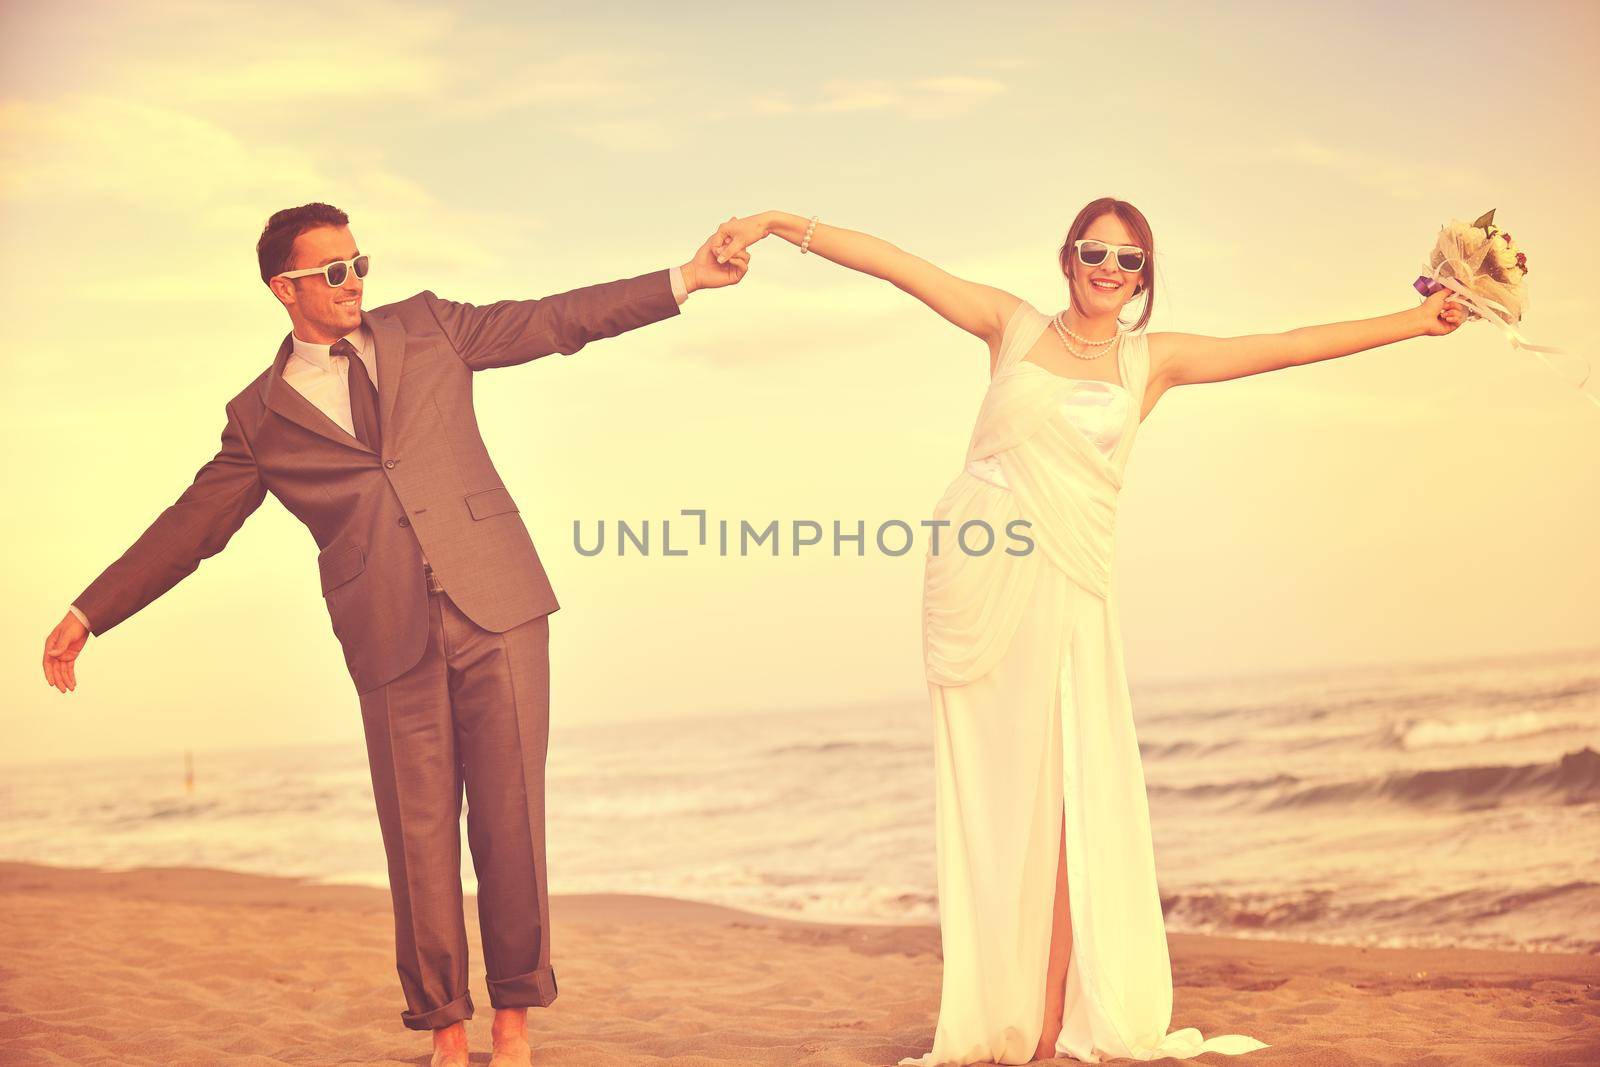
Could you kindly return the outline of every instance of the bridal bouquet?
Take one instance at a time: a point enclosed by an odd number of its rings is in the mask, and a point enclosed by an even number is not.
[[[1527,306],[1527,257],[1514,243],[1510,234],[1495,226],[1493,209],[1468,225],[1454,219],[1440,230],[1434,248],[1425,262],[1427,273],[1418,277],[1412,285],[1426,298],[1443,287],[1454,291],[1457,301],[1467,307],[1468,319],[1485,319],[1500,325],[1513,347],[1539,354],[1546,364],[1582,391],[1589,374],[1588,360],[1562,349],[1528,344],[1514,326],[1521,321]],[[1544,356],[1545,352],[1565,358],[1559,366]],[[1586,391],[1584,395],[1600,407],[1600,400]]]
[[[1468,319],[1485,318],[1485,308],[1493,309],[1495,319],[1505,326],[1520,322],[1526,303],[1527,256],[1516,247],[1510,235],[1494,225],[1492,210],[1469,225],[1455,219],[1441,230],[1427,262],[1429,273],[1418,278],[1413,285],[1426,297],[1444,287],[1454,290],[1469,307]]]

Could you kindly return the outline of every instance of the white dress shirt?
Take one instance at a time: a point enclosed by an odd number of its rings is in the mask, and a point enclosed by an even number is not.
[[[317,344],[303,340],[296,335],[293,339],[293,351],[283,370],[283,379],[332,420],[355,437],[348,382],[349,362],[347,357],[331,356],[331,344]],[[379,385],[375,346],[369,330],[363,324],[345,337],[355,348],[375,388]],[[671,266],[669,274],[673,295],[679,306],[684,303],[688,295],[679,266]],[[74,603],[69,609],[87,629],[90,625],[84,614]]]

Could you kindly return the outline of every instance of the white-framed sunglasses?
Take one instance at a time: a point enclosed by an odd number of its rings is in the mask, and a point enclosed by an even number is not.
[[[1079,239],[1073,243],[1080,262],[1087,266],[1093,267],[1103,264],[1110,253],[1115,253],[1117,267],[1125,272],[1136,273],[1142,271],[1145,261],[1145,251],[1137,246],[1122,245],[1113,247],[1102,241],[1091,239]]]
[[[274,276],[290,279],[318,274],[322,274],[330,287],[339,287],[346,281],[349,271],[353,270],[357,278],[363,278],[367,275],[370,265],[370,257],[364,253],[349,260],[332,262],[323,266],[279,273]]]

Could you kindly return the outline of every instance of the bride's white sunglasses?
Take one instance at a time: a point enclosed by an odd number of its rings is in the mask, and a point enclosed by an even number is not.
[[[1080,239],[1073,243],[1081,263],[1091,267],[1098,266],[1105,262],[1108,253],[1115,251],[1117,268],[1130,273],[1136,273],[1142,271],[1145,261],[1145,251],[1137,246],[1111,246],[1104,242],[1092,239]]]
[[[291,278],[303,277],[321,273],[330,287],[340,287],[346,280],[348,271],[353,270],[357,278],[363,278],[367,275],[370,265],[370,256],[363,254],[346,261],[336,261],[323,266],[279,273],[274,277]]]

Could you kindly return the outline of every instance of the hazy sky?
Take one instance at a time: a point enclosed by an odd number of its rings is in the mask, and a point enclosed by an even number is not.
[[[74,694],[48,688],[39,667],[44,638],[82,588],[135,539],[217,450],[226,401],[269,364],[289,320],[257,277],[253,243],[272,210],[317,199],[343,207],[372,262],[368,308],[429,288],[454,300],[533,297],[681,263],[724,218],[775,208],[878,234],[963,276],[1005,288],[1052,312],[1066,300],[1054,253],[1076,210],[1103,194],[1133,201],[1155,227],[1161,296],[1150,328],[1229,336],[1381,315],[1416,304],[1411,284],[1440,224],[1495,208],[1531,263],[1528,337],[1595,357],[1592,248],[1600,17],[1591,4],[1483,5],[804,5],[547,5],[338,7],[150,3],[0,7],[0,280],[12,593],[3,724],[16,760],[361,737],[358,704],[319,595],[313,540],[274,498],[174,591],[87,646]],[[479,423],[564,604],[552,620],[553,724],[882,700],[926,702],[920,659],[921,546],[904,556],[585,558],[573,549],[572,526],[706,509],[714,521],[920,522],[958,471],[987,377],[987,349],[906,294],[769,238],[741,286],[692,294],[680,317],[562,356],[476,376]],[[1140,429],[1122,494],[1116,564],[1133,689],[1162,680],[1600,645],[1600,410],[1483,323],[1459,330],[1267,376],[1169,391]]]

